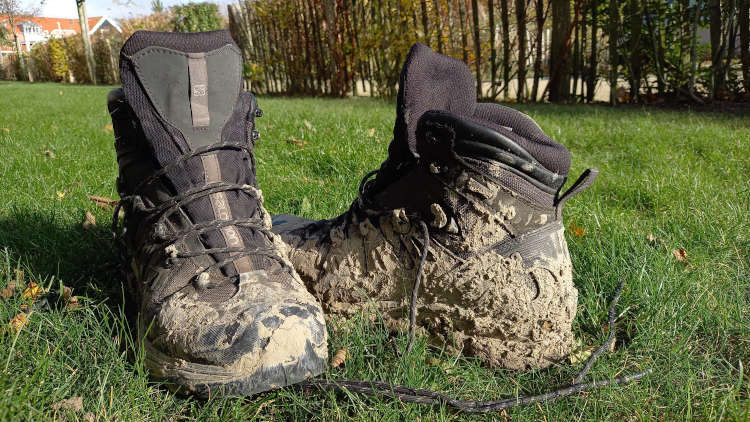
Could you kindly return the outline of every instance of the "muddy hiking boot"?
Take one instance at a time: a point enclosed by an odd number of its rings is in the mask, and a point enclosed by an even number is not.
[[[111,92],[108,99],[116,139],[115,144],[119,166],[118,188],[125,217],[119,238],[127,269],[127,281],[138,310],[138,336],[145,349],[145,364],[153,376],[166,382],[174,389],[204,397],[215,394],[246,395],[292,384],[324,372],[327,356],[327,336],[323,314],[317,300],[308,293],[287,258],[286,245],[270,231],[272,221],[262,205],[262,195],[257,186],[253,148],[256,136],[254,118],[261,115],[253,94],[241,91],[242,64],[239,50],[226,31],[190,34],[137,32],[122,47],[120,60],[122,88]]]
[[[345,214],[331,220],[311,221],[287,215],[274,216],[274,229],[290,247],[290,259],[310,290],[322,301],[325,312],[347,317],[374,305],[392,327],[404,327],[412,316],[418,328],[449,348],[477,357],[490,366],[520,369],[545,367],[568,356],[573,338],[571,326],[576,313],[577,295],[561,217],[563,202],[592,183],[598,171],[588,169],[566,194],[559,195],[570,167],[570,154],[565,147],[549,138],[530,117],[501,105],[476,102],[473,76],[466,65],[417,43],[411,50],[401,73],[394,134],[385,163],[363,179],[358,196]]]

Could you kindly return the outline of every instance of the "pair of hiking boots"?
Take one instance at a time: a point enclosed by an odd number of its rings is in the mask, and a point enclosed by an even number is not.
[[[408,54],[400,78],[394,134],[385,163],[362,181],[358,195],[347,212],[331,220],[313,221],[285,215],[272,218],[263,207],[263,197],[257,185],[254,144],[258,136],[254,119],[263,116],[252,93],[242,91],[242,58],[227,31],[184,34],[137,31],[122,47],[120,61],[122,88],[109,94],[119,172],[117,185],[125,215],[121,229],[115,213],[114,225],[125,263],[127,283],[138,307],[138,336],[145,349],[145,363],[152,375],[198,397],[218,393],[247,395],[296,383],[324,372],[328,356],[325,314],[348,317],[357,312],[377,312],[395,329],[410,323],[435,341],[494,366],[517,369],[547,366],[566,357],[572,342],[571,326],[578,298],[560,216],[565,200],[592,183],[597,171],[588,171],[564,194],[559,194],[570,166],[570,152],[547,136],[528,116],[501,105],[476,102],[473,76],[466,65],[417,43]]]

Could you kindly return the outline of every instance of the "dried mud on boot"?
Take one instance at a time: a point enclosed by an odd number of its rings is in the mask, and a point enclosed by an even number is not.
[[[274,229],[290,247],[290,258],[306,285],[323,304],[325,312],[346,317],[375,305],[392,327],[408,326],[412,294],[419,274],[423,278],[414,305],[417,325],[436,342],[458,352],[477,357],[490,366],[515,369],[542,368],[564,359],[569,353],[573,338],[571,328],[576,312],[577,292],[572,279],[572,268],[565,238],[561,209],[566,200],[592,183],[597,171],[586,172],[567,193],[559,195],[570,166],[570,153],[560,144],[549,138],[530,117],[504,106],[475,102],[473,77],[467,66],[418,44],[411,49],[401,74],[393,139],[386,162],[362,181],[358,196],[345,214],[330,220],[312,221],[284,215],[274,217]],[[418,275],[420,259],[426,253],[424,267]],[[428,226],[427,237],[420,227]]]

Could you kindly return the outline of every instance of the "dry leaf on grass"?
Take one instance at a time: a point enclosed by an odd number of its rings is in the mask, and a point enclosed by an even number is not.
[[[571,232],[575,238],[580,238],[585,236],[586,234],[585,230],[582,228],[577,226],[570,222],[569,227],[569,228]]]
[[[584,347],[582,339],[574,339],[573,344],[572,351],[569,357],[570,363],[574,365],[575,364],[586,361],[591,355],[594,352],[595,348],[594,346],[590,346]]]
[[[684,248],[680,248],[672,251],[673,255],[676,261],[681,263],[684,267],[688,265],[688,260],[687,262],[688,257],[686,252]]]
[[[24,271],[19,269],[14,269],[14,277],[0,292],[0,297],[3,299],[7,299],[15,295],[16,289],[21,289],[24,285]]]
[[[303,120],[305,121],[303,122],[305,126],[306,126],[308,130],[312,130],[313,129],[313,125],[307,120]]]
[[[295,145],[300,148],[304,147],[307,143],[305,140],[301,140],[296,138],[290,137],[285,140],[287,143]]]
[[[85,229],[89,229],[97,225],[96,224],[95,216],[88,211],[86,211],[84,222],[82,223],[82,227]]]
[[[77,296],[71,296],[66,302],[65,309],[68,310],[74,310],[80,307],[81,305]]]
[[[63,92],[61,89],[59,92],[59,96],[63,96]]]
[[[17,333],[21,331],[25,326],[28,322],[29,314],[22,312],[13,317],[8,324],[8,329],[12,332]]]
[[[100,196],[90,195],[86,195],[94,204],[103,209],[107,210],[115,207],[118,201],[110,198]]]
[[[113,130],[113,125],[111,124],[106,124],[104,128],[104,132],[112,132]]]
[[[50,150],[46,150],[43,152],[48,158],[52,159],[56,158],[56,157],[55,153]]]
[[[0,293],[0,298],[4,299],[4,300],[9,298],[13,296],[15,294],[16,282],[14,281],[10,281],[6,287],[1,290]]]
[[[335,367],[336,368],[341,366],[346,360],[348,356],[348,352],[347,349],[343,348],[338,350],[331,360],[331,364],[330,362],[331,367]]]
[[[95,422],[96,419],[95,415],[91,412],[87,412],[84,416],[83,418],[84,422]]]
[[[10,129],[8,128],[2,127],[4,128],[0,128],[0,130],[1,130],[7,133],[10,133]]]
[[[25,300],[30,299],[33,301],[35,300],[45,292],[38,284],[34,282],[30,282],[22,294],[22,299]]]
[[[83,408],[83,401],[82,397],[78,396],[62,400],[52,405],[52,409],[56,411],[63,410],[70,410],[76,412],[80,412]]]
[[[374,137],[376,132],[374,128],[370,128],[367,133],[369,137]]]

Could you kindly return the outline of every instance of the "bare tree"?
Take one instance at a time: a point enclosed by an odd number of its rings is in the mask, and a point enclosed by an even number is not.
[[[476,87],[476,94],[478,98],[482,96],[481,60],[481,44],[479,24],[479,13],[477,0],[471,0],[472,13],[473,19],[473,27],[474,43],[475,57],[476,79],[477,86]]]
[[[21,74],[26,76],[29,82],[33,82],[33,76],[21,50],[21,46],[17,31],[18,19],[32,17],[37,14],[44,1],[40,1],[36,7],[23,7],[20,0],[0,0],[0,15],[7,15],[11,33],[15,47]]]
[[[750,0],[740,0],[740,8],[738,21],[740,34],[740,44],[743,82],[746,93],[750,93]]]
[[[614,106],[617,102],[616,93],[617,89],[618,71],[617,40],[619,36],[618,30],[620,25],[619,22],[619,5],[617,0],[610,0],[609,9],[610,14],[609,27],[609,50],[610,72],[609,76],[610,88],[610,104]]]
[[[90,39],[89,32],[88,20],[86,12],[85,0],[76,0],[78,12],[80,29],[83,42],[85,55],[90,78],[93,84],[97,84],[96,75],[96,65]]]
[[[571,17],[570,2],[566,0],[551,0],[552,18],[552,31],[550,53],[550,79],[548,84],[549,88],[549,101],[554,102],[565,101],[568,99],[570,91],[570,64],[566,49],[570,37],[571,21]]]
[[[518,48],[517,77],[518,82],[517,91],[517,100],[519,103],[523,102],[525,98],[526,66],[527,57],[526,56],[526,12],[527,0],[515,0],[515,7],[517,28]]]

